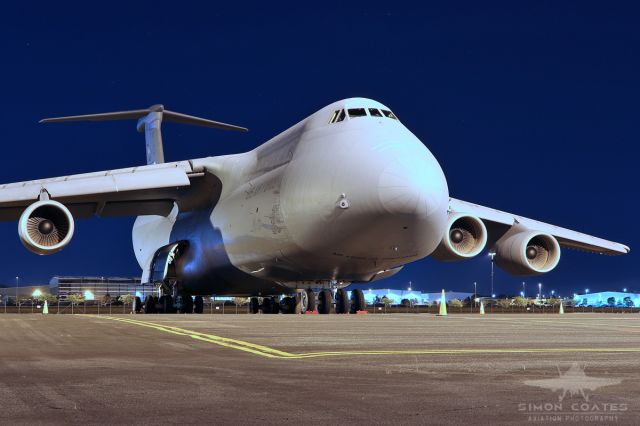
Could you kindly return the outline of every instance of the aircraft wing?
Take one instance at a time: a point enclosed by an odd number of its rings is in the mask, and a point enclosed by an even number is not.
[[[498,210],[456,199],[450,197],[449,211],[454,212],[473,214],[484,221],[494,242],[514,224],[519,223],[532,230],[547,233],[553,235],[561,246],[584,251],[602,254],[612,255],[625,254],[629,252],[630,248],[622,244],[606,240],[582,233]]]
[[[179,162],[158,164],[129,168],[74,175],[0,185],[0,220],[17,220],[26,207],[38,200],[41,192],[46,191],[51,199],[58,201],[67,206],[75,217],[143,215],[168,215],[175,202],[186,204],[188,208],[193,208],[195,204],[203,203],[209,201],[195,195],[194,186],[205,184],[214,185],[220,182],[213,176],[201,171],[195,171],[188,160]],[[216,192],[209,190],[208,194]]]

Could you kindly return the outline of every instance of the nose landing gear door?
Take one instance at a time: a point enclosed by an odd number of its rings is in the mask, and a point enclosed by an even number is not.
[[[173,288],[177,282],[176,263],[181,254],[187,246],[187,242],[181,241],[166,245],[158,249],[155,254],[150,266],[150,282],[160,288],[163,294],[173,294]]]

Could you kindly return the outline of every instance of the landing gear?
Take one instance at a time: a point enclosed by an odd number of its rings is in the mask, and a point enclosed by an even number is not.
[[[270,297],[265,297],[264,299],[263,297],[262,310],[263,314],[270,314],[274,313],[275,307],[274,299]]]
[[[193,313],[194,306],[192,297],[188,294],[182,294],[180,297],[179,311],[180,313],[189,314]]]
[[[332,312],[333,308],[333,295],[330,289],[324,289],[319,292],[318,298],[318,312],[321,314],[328,314]]]
[[[297,314],[303,314],[307,312],[308,306],[308,300],[309,302],[307,291],[303,290],[296,293],[292,298],[292,313]]]
[[[366,311],[366,304],[363,291],[360,289],[356,289],[351,291],[351,306],[350,313],[355,313],[359,311]]]
[[[173,299],[171,295],[166,294],[161,296],[158,301],[159,306],[158,307],[158,312],[161,313],[173,313],[174,311],[174,304]]]
[[[204,301],[202,296],[197,296],[195,297],[194,306],[194,313],[198,314],[202,314],[204,310]]]
[[[282,298],[279,303],[281,312],[285,314],[290,314],[295,313],[296,307],[296,298],[294,297],[288,296]]]
[[[260,306],[258,297],[251,297],[250,299],[249,308],[249,312],[252,314],[256,314],[259,312]]]
[[[336,304],[335,309],[336,313],[340,314],[344,314],[349,313],[350,309],[350,303],[346,289],[339,289],[336,291],[335,300]]]
[[[307,307],[307,312],[315,312],[317,309],[317,301],[315,292],[309,289],[310,290],[305,290],[305,291],[307,295],[308,302]]]
[[[145,299],[144,308],[145,313],[148,314],[156,313],[156,301],[152,295],[148,295]]]

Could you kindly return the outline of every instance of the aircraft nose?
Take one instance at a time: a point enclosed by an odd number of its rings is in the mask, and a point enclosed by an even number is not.
[[[425,219],[437,212],[443,211],[448,201],[448,188],[443,172],[434,157],[427,152],[402,151],[394,154],[379,176],[378,183],[378,194],[381,204],[388,213],[396,215],[410,215],[420,219]]]

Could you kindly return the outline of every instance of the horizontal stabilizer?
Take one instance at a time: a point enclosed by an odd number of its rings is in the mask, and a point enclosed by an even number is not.
[[[139,119],[153,112],[161,112],[163,120],[184,124],[201,126],[228,130],[247,131],[247,128],[230,124],[202,118],[180,113],[166,110],[162,105],[155,105],[145,109],[112,112],[93,114],[48,118],[39,121],[41,123],[79,121],[99,121],[118,120]]]
[[[176,112],[165,110],[163,105],[154,105],[146,109],[142,109],[83,115],[69,116],[43,119],[39,123],[84,121],[132,120],[137,118],[137,131],[145,133],[147,164],[159,164],[164,162],[164,153],[161,132],[161,124],[164,120],[183,124],[203,126],[205,127],[247,132],[247,128],[202,118]]]

